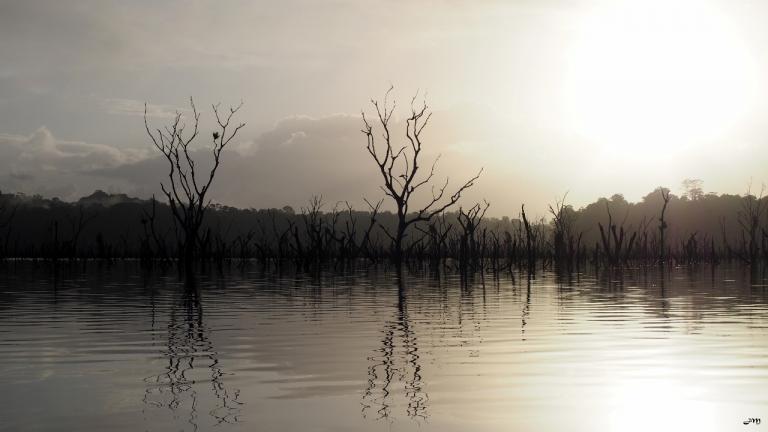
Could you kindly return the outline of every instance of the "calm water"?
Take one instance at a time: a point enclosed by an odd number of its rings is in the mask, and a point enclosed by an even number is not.
[[[744,268],[671,269],[665,276],[636,270],[610,275],[583,274],[568,281],[547,273],[529,282],[524,277],[462,281],[456,276],[407,275],[402,281],[382,268],[343,275],[274,274],[234,270],[200,279],[198,292],[183,289],[173,274],[144,276],[132,264],[53,272],[50,268],[21,264],[0,271],[0,430],[124,431],[255,431],[548,431],[753,430],[768,427],[768,289]],[[749,417],[762,418],[762,425],[743,425]]]

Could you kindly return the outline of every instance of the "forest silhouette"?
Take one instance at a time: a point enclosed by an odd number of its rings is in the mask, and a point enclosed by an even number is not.
[[[659,263],[659,217],[663,202],[661,189],[656,189],[634,204],[617,194],[577,209],[567,204],[552,207],[558,216],[529,221],[529,235],[522,217],[486,217],[479,206],[445,212],[428,222],[416,222],[405,238],[405,260],[436,261],[452,260],[475,266],[528,266],[527,242],[530,234],[535,261],[548,265],[557,260],[573,260],[572,265],[591,263],[600,264]],[[144,262],[171,262],[177,257],[183,236],[166,203],[98,191],[75,202],[65,202],[55,198],[7,193],[0,194],[0,252],[3,258],[28,258],[49,260],[98,259],[138,259]],[[287,206],[280,209],[242,209],[212,204],[201,229],[203,234],[199,259],[211,261],[254,261],[271,265],[295,264],[304,266],[361,259],[376,263],[390,257],[390,241],[384,229],[396,230],[398,218],[392,211],[357,210],[344,203],[324,203],[321,197],[313,197],[306,205],[296,210]],[[693,197],[671,195],[666,214],[666,260],[673,263],[731,260],[749,264],[768,260],[768,242],[763,211],[768,201],[753,195],[710,194]],[[752,230],[755,217],[757,230]]]
[[[413,96],[403,131],[394,131],[391,120],[396,108],[389,89],[381,100],[371,100],[372,114],[362,113],[362,150],[370,154],[372,176],[379,176],[383,199],[375,201],[364,199],[367,209],[355,209],[347,202],[327,203],[317,194],[297,210],[287,206],[280,209],[239,209],[212,203],[208,193],[221,166],[221,154],[246,123],[232,122],[242,104],[227,109],[212,105],[216,126],[211,135],[211,160],[199,160],[200,114],[191,98],[187,117],[178,111],[166,126],[151,125],[145,108],[144,118],[147,135],[167,163],[168,178],[158,179],[165,198],[145,200],[98,190],[76,202],[20,194],[0,193],[0,256],[5,259],[78,260],[138,259],[145,266],[164,265],[175,262],[190,275],[197,262],[246,264],[255,261],[267,266],[293,265],[308,268],[331,264],[345,266],[358,262],[428,263],[433,267],[449,265],[463,270],[495,270],[527,269],[529,273],[549,266],[570,272],[587,265],[622,266],[737,261],[750,265],[768,261],[768,224],[764,213],[768,202],[763,193],[738,195],[703,193],[701,179],[683,180],[684,195],[677,197],[661,186],[633,204],[618,193],[577,209],[567,203],[567,195],[550,205],[548,217],[530,218],[523,204],[517,216],[485,217],[491,203],[467,203],[461,197],[480,178],[482,171],[450,190],[448,179],[438,173],[438,159],[424,162],[422,133],[432,117],[426,103]]]

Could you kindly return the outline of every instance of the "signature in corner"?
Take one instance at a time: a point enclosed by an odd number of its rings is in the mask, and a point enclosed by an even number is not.
[[[752,423],[758,425],[760,424],[761,420],[760,418],[749,418],[743,421],[744,426],[745,425],[748,425]]]

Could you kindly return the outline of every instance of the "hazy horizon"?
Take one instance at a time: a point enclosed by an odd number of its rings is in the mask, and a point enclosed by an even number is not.
[[[303,205],[312,195],[323,195],[328,203],[345,199],[363,209],[362,196],[375,200],[382,195],[375,165],[366,152],[360,114],[393,83],[401,120],[413,93],[425,94],[435,116],[425,134],[425,163],[441,153],[438,177],[449,176],[455,185],[484,167],[483,176],[461,201],[467,206],[486,198],[492,204],[488,215],[515,215],[523,202],[533,213],[544,214],[548,205],[568,192],[568,202],[578,207],[619,192],[632,202],[661,185],[679,194],[683,178],[702,178],[705,192],[743,194],[751,181],[759,189],[768,160],[765,85],[768,45],[768,5],[758,3],[626,1],[476,3],[444,0],[405,6],[399,3],[317,2],[159,2],[147,13],[147,2],[51,1],[0,2],[0,163],[0,190],[73,199],[99,189],[143,197],[158,193],[166,168],[143,129],[143,102],[149,103],[150,122],[161,127],[177,109],[185,110],[191,95],[203,112],[202,147],[210,132],[210,103],[245,104],[237,119],[248,124],[226,152],[211,198],[226,205],[261,208]]]

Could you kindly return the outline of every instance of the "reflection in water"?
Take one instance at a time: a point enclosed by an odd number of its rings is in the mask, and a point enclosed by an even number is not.
[[[418,420],[426,420],[428,416],[427,410],[428,396],[423,387],[418,341],[409,318],[407,305],[406,284],[402,274],[397,272],[397,312],[394,320],[385,321],[382,333],[381,346],[375,351],[375,355],[368,357],[369,362],[367,386],[364,392],[361,404],[364,417],[369,417],[371,411],[375,411],[375,420],[390,419],[396,389],[397,384],[401,385],[406,404],[405,414],[410,418]],[[398,338],[402,344],[397,343]]]
[[[763,273],[739,266],[642,268],[604,269],[571,275],[542,271],[528,281],[524,272],[498,278],[447,271],[434,279],[410,272],[403,277],[375,267],[342,275],[336,272],[275,274],[247,271],[200,275],[199,289],[184,289],[173,275],[154,274],[143,279],[128,262],[105,270],[85,267],[53,273],[19,262],[17,269],[0,276],[0,383],[3,389],[0,430],[156,431],[237,430],[312,431],[559,431],[738,430],[746,418],[760,418],[768,402],[768,294]]]
[[[530,312],[531,288],[531,281],[532,277],[530,273],[528,273],[527,278],[526,296],[525,301],[523,304],[521,315],[521,340],[524,341],[526,340],[525,333],[525,329]]]
[[[209,330],[204,323],[202,299],[199,287],[194,283],[187,284],[181,292],[181,298],[173,305],[168,317],[166,349],[162,353],[167,360],[167,365],[164,372],[143,379],[147,385],[143,401],[146,406],[157,408],[166,408],[172,413],[175,419],[185,418],[194,431],[198,431],[199,399],[206,400],[212,398],[212,408],[207,410],[207,414],[215,420],[215,424],[232,424],[238,421],[242,403],[239,399],[241,392],[237,389],[230,389],[225,386],[224,378],[226,374],[220,365],[218,355],[209,336]],[[209,386],[199,386],[195,384],[209,382]],[[155,324],[153,307],[153,330]],[[206,395],[198,394],[204,390]]]

